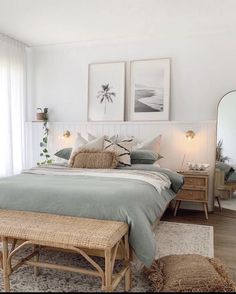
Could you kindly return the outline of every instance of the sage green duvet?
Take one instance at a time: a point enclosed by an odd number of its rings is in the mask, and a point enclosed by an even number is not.
[[[156,243],[151,227],[155,220],[161,217],[168,204],[175,196],[175,192],[168,186],[169,176],[161,177],[159,172],[153,172],[149,175],[145,174],[146,179],[150,176],[150,181],[147,182],[141,179],[142,175],[137,174],[137,179],[132,175],[128,178],[120,172],[120,174],[114,173],[111,178],[108,173],[102,175],[98,172],[91,175],[88,173],[66,175],[64,169],[60,169],[58,173],[51,172],[44,172],[43,169],[39,169],[35,172],[30,170],[15,176],[0,179],[0,209],[32,211],[39,212],[109,220],[123,221],[129,224],[130,230],[129,241],[137,256],[148,268],[154,260]],[[183,182],[183,178],[173,173],[176,180],[181,188]],[[155,180],[160,182],[160,187],[151,183]]]

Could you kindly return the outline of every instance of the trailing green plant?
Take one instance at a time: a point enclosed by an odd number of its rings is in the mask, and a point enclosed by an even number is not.
[[[222,162],[229,161],[230,158],[227,156],[223,156],[223,140],[219,140],[217,143],[216,152],[216,161]]]
[[[51,164],[53,161],[48,151],[48,136],[49,132],[48,123],[48,118],[45,118],[43,124],[43,137],[41,142],[40,143],[41,151],[40,153],[41,161],[37,162],[37,164],[38,166],[46,164]],[[44,113],[47,114],[48,112],[48,108],[44,108]]]

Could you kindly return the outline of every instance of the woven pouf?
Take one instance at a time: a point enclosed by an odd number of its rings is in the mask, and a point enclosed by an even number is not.
[[[148,278],[151,283],[153,292],[236,292],[236,285],[230,278],[228,273],[224,265],[219,260],[214,258],[212,259],[199,255],[193,254],[185,254],[183,255],[171,255],[163,257],[155,261],[152,266],[151,269],[147,270]]]

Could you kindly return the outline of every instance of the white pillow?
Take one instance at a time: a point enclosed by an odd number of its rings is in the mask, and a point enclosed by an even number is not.
[[[131,156],[132,148],[134,143],[132,139],[124,140],[121,141],[117,143],[115,143],[111,140],[107,138],[105,138],[104,143],[104,150],[115,152],[117,154],[117,158],[119,162],[118,166],[131,166]]]
[[[115,142],[117,142],[118,135],[114,135],[110,137],[109,136],[105,136],[105,138],[107,138],[112,141]],[[88,141],[90,141],[95,139],[98,138],[92,135],[92,134],[88,133]]]
[[[135,150],[150,150],[154,151],[158,153],[160,152],[160,148],[161,144],[162,135],[160,135],[151,140],[147,140],[141,143],[136,146]]]
[[[92,134],[88,133],[88,141],[91,141],[97,138],[98,137],[93,136]]]
[[[70,156],[69,163],[70,165],[70,162],[74,154],[78,152],[79,150],[83,148],[90,149],[96,149],[102,151],[104,147],[104,136],[100,137],[90,141],[89,142],[80,135],[80,133],[77,133],[77,137],[76,138],[75,143]]]
[[[71,158],[73,153],[78,149],[85,145],[85,144],[89,142],[83,137],[82,137],[80,133],[78,132],[75,139],[74,146],[73,146],[69,161],[70,161]]]

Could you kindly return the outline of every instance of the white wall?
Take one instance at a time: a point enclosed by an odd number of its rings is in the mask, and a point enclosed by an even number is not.
[[[71,122],[86,121],[87,115],[88,63],[106,61],[128,61],[134,59],[141,59],[171,57],[171,81],[170,120],[216,120],[217,103],[226,92],[236,88],[235,78],[236,74],[236,65],[235,34],[229,33],[208,35],[200,34],[195,34],[191,37],[182,36],[130,41],[119,40],[115,41],[73,43],[61,45],[40,46],[30,48],[28,54],[30,78],[30,86],[28,90],[29,107],[28,112],[28,120],[35,119],[35,107],[50,107],[50,121],[66,121]]]
[[[174,131],[176,135],[182,133],[188,129],[188,122],[194,122],[201,126],[201,130],[208,139],[199,141],[197,147],[197,155],[187,159],[208,162],[214,167],[215,145],[215,125],[209,128],[203,121],[216,120],[217,105],[221,97],[227,92],[236,88],[235,78],[236,74],[236,52],[234,44],[235,36],[229,32],[220,34],[195,34],[191,37],[181,36],[130,41],[125,40],[75,43],[56,45],[32,47],[28,52],[29,85],[28,90],[28,121],[35,120],[35,107],[49,107],[49,117],[52,122],[64,122],[63,130],[72,123],[86,122],[87,116],[88,64],[93,62],[118,61],[126,61],[139,59],[160,58],[171,57],[171,86],[170,109],[170,119],[168,135],[165,139],[165,144],[173,146],[169,153],[178,158],[178,162],[171,160],[166,164],[174,170],[182,159],[184,149],[176,149],[170,134]],[[184,130],[175,127],[178,121],[185,121]],[[127,71],[127,87],[129,84],[129,65]],[[146,137],[151,136],[153,129],[145,133]],[[129,91],[127,91],[127,100],[129,100]],[[211,171],[211,184],[213,180]],[[125,123],[122,128],[127,128]]]

